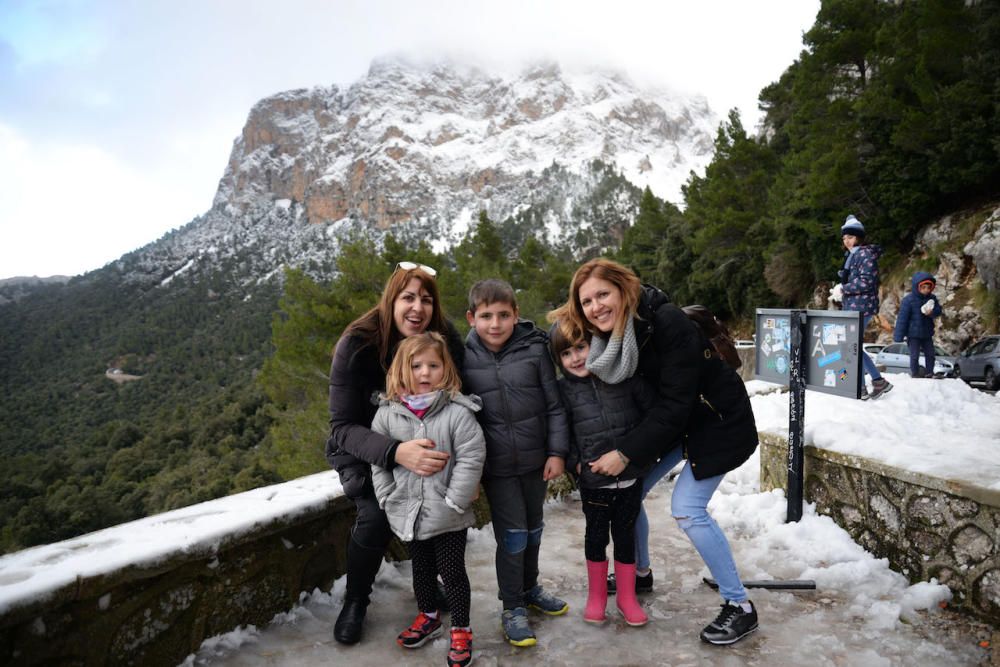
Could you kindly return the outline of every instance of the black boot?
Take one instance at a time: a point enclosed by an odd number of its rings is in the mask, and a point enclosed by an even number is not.
[[[334,631],[334,639],[343,644],[356,644],[360,640],[367,607],[369,603],[368,598],[345,598],[344,604],[335,624]]]
[[[344,605],[334,626],[334,637],[339,643],[352,644],[359,642],[373,582],[383,559],[384,549],[373,549],[362,545],[352,537],[348,543],[347,554],[347,580]]]

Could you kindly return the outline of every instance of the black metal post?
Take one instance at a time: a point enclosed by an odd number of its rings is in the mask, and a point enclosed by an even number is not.
[[[804,481],[803,471],[804,463],[804,407],[806,383],[805,350],[807,316],[805,310],[790,310],[789,402],[789,424],[787,482],[787,511],[786,522],[798,521],[802,518]]]

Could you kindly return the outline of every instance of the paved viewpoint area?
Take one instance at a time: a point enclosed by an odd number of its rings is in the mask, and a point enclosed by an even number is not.
[[[668,513],[671,484],[665,482],[646,499],[653,526],[651,545],[656,590],[640,597],[651,623],[641,628],[627,627],[609,599],[609,621],[601,627],[582,622],[586,591],[582,515],[578,498],[548,502],[542,550],[542,583],[571,604],[567,616],[550,618],[531,612],[539,645],[521,650],[505,643],[500,632],[493,556],[495,545],[490,528],[470,531],[467,563],[473,590],[472,613],[476,665],[619,665],[904,666],[991,665],[990,650],[980,644],[994,639],[993,629],[942,609],[932,599],[930,611],[920,608],[922,585],[912,586],[855,545],[827,517],[817,516],[808,507],[801,523],[783,525],[784,499],[780,493],[760,494],[745,485],[738,471],[728,476],[710,506],[730,538],[744,578],[816,579],[817,591],[750,591],[760,615],[760,630],[734,646],[716,647],[701,643],[698,631],[718,613],[719,595],[701,582],[707,572],[696,552]],[[445,636],[415,651],[398,648],[394,638],[416,615],[408,563],[384,563],[379,575],[362,644],[345,648],[332,640],[332,627],[342,601],[344,580],[340,578],[330,593],[316,591],[291,612],[280,615],[266,628],[247,628],[207,641],[186,665],[268,666],[273,665],[443,665],[448,646]],[[758,465],[755,456],[747,468]]]

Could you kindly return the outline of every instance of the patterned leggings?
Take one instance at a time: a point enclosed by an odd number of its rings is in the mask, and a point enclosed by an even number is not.
[[[609,540],[609,532],[614,541],[614,559],[624,564],[635,564],[635,525],[642,502],[642,480],[638,480],[627,488],[604,488],[592,489],[580,487],[583,510],[586,519],[585,536],[585,555],[587,560],[600,562],[607,560],[606,550]]]
[[[445,592],[451,611],[452,627],[468,627],[470,623],[471,589],[465,566],[465,555],[467,531],[463,530],[445,533],[425,540],[417,540],[407,543],[412,563],[413,586],[419,610],[425,613],[437,611],[437,587],[436,580],[439,573],[444,584]]]

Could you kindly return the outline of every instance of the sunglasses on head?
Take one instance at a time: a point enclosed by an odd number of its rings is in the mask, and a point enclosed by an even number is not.
[[[400,269],[407,271],[419,269],[426,273],[431,277],[435,277],[437,273],[435,269],[426,265],[407,261],[402,261],[396,264],[396,270]]]

